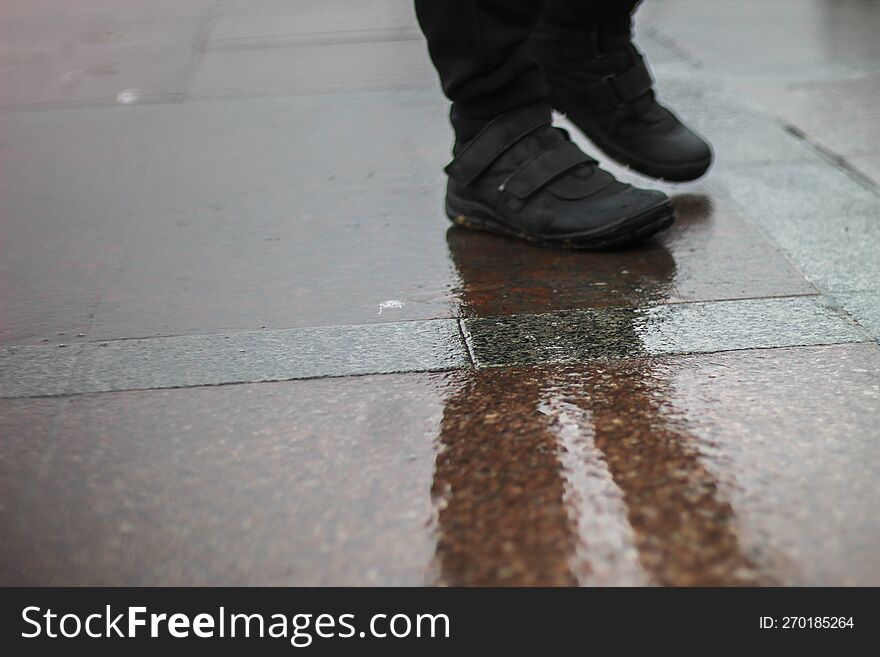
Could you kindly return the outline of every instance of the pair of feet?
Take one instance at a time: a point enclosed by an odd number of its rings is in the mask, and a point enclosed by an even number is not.
[[[446,210],[451,220],[459,225],[511,235],[532,241],[574,248],[601,248],[620,246],[649,236],[671,225],[675,215],[670,200],[663,192],[644,190],[619,182],[579,149],[564,130],[551,126],[550,106],[543,103],[510,111],[492,121],[472,140],[455,146],[453,161],[447,166],[448,182]],[[645,175],[672,181],[689,181],[701,177],[713,161],[710,146],[656,100],[649,73],[627,27],[618,32],[607,29],[537,31],[528,44],[530,55],[540,64],[550,90],[550,103],[613,159]]]

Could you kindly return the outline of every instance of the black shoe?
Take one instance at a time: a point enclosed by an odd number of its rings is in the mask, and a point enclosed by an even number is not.
[[[713,158],[710,146],[657,101],[652,87],[653,81],[641,54],[631,41],[631,24],[628,18],[616,31],[606,28],[587,30],[568,30],[541,24],[533,33],[528,44],[529,54],[542,66],[554,108],[563,113],[598,147],[615,160],[647,176],[674,181],[690,181],[700,177],[708,170]]]
[[[537,242],[575,248],[601,248],[621,245],[644,238],[672,224],[675,217],[671,203],[663,192],[643,190],[619,182],[610,174],[602,170],[570,140],[566,131],[551,126],[549,108],[539,105],[512,111],[495,119],[470,141],[455,148],[454,159],[445,169],[449,177],[445,210],[454,224],[501,233]]]

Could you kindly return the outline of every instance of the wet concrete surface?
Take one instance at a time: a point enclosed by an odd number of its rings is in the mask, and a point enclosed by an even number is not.
[[[729,204],[718,204],[705,194],[681,193],[674,197],[677,221],[669,231],[635,248],[605,252],[578,253],[549,249],[537,249],[516,241],[483,234],[476,235],[457,227],[446,232],[449,252],[458,274],[458,287],[464,316],[490,316],[580,308],[615,306],[631,307],[653,303],[731,299],[816,294],[815,288],[751,226],[744,222]]]
[[[603,164],[625,180],[671,193],[679,220],[672,229],[630,250],[573,254],[450,227],[442,213],[443,173],[452,142],[443,101],[408,0],[82,0],[0,0],[0,528],[0,584],[855,585],[880,583],[877,507],[880,304],[880,194],[872,109],[877,102],[878,4],[853,0],[650,0],[640,10],[637,28],[664,101],[713,141],[718,159],[709,177],[689,186],[649,182],[603,158]]]
[[[835,296],[835,300],[878,340],[880,340],[880,291],[872,291],[868,291],[841,293]]]
[[[570,311],[538,315],[473,319],[465,320],[464,327],[477,365],[490,366],[553,362],[572,362],[676,353],[719,352],[741,349],[831,344],[866,341],[865,332],[844,320],[836,308],[824,305],[811,298],[754,301],[750,300],[661,306],[647,309],[618,309],[602,311]]]
[[[239,333],[106,342],[88,345],[77,360],[67,391],[73,393],[222,384],[409,371],[424,371],[458,369],[469,365],[468,354],[461,340],[459,325],[453,320],[438,320],[431,322],[410,322]]]
[[[59,103],[116,103],[121,93],[128,91],[131,98],[177,99],[185,93],[196,63],[197,41],[192,38],[206,28],[212,12],[210,2],[193,0],[176,3],[173,13],[159,10],[147,2],[108,3],[90,1],[77,8],[67,8],[61,3],[24,3],[4,1],[2,22],[0,26],[0,65],[4,82],[0,95],[0,107],[50,106]]]
[[[644,3],[639,19],[649,31],[675,47],[689,61],[738,79],[760,78],[776,85],[790,81],[875,74],[880,51],[875,32],[880,16],[876,3],[859,0],[724,0],[707,3],[700,0],[657,0]]]
[[[876,375],[880,353],[873,344],[747,352],[566,366],[488,369],[446,374],[407,374],[284,383],[90,395],[60,400],[2,400],[0,414],[5,438],[2,462],[3,583],[500,584],[877,584],[877,442],[865,428],[880,410],[880,387]]]
[[[57,331],[98,340],[247,329],[370,323],[474,314],[464,297],[494,298],[489,315],[609,305],[632,305],[647,296],[638,288],[650,285],[656,302],[813,294],[816,290],[728,203],[709,192],[680,192],[677,201],[680,222],[670,233],[634,252],[583,255],[554,252],[495,237],[449,232],[442,211],[442,165],[448,157],[449,138],[442,102],[424,94],[251,100],[0,115],[7,137],[8,191],[2,197],[9,221],[2,262],[5,308],[0,335],[11,344],[56,340]],[[234,161],[236,153],[248,153],[245,170]],[[112,149],[93,148],[102,139],[114,144]],[[368,147],[352,151],[349,145],[359,141]]]
[[[853,309],[840,307],[850,299],[826,300],[806,295],[802,297],[659,305],[633,309],[613,307],[534,314],[446,320],[415,321],[354,326],[341,326],[93,342],[70,345],[7,346],[0,349],[0,398],[63,395],[158,388],[173,388],[401,372],[438,371],[489,366],[575,362],[665,354],[709,353],[746,349],[870,342],[873,334],[850,319]]]
[[[846,158],[846,162],[855,168],[857,172],[866,177],[875,186],[880,187],[880,148],[869,153],[861,154],[851,155]]]
[[[434,547],[429,526],[433,513],[430,490],[437,422],[442,409],[442,386],[420,374],[401,377],[364,377],[277,385],[206,387],[174,391],[85,396],[58,402],[42,400],[0,402],[4,440],[2,476],[4,535],[0,581],[7,583],[154,584],[415,584],[427,581]],[[58,403],[55,432],[32,421],[32,417],[49,415],[49,405]]]
[[[794,126],[812,140],[827,149],[844,156],[869,152],[876,149],[876,145],[880,140],[880,127],[878,127],[874,110],[876,99],[880,92],[880,76],[850,79],[794,83],[777,90],[773,96],[769,90],[763,92],[762,99],[781,118],[790,125]],[[841,98],[846,98],[846,109],[841,109]]]

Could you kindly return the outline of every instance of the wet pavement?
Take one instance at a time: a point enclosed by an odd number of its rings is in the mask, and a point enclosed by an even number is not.
[[[596,253],[558,252],[449,226],[442,213],[443,173],[451,141],[444,105],[408,0],[166,0],[0,0],[0,558],[1,584],[879,585],[880,436],[875,419],[880,411],[880,163],[874,107],[880,98],[880,3],[857,1],[647,0],[637,25],[663,99],[714,141],[718,161],[707,179],[691,185],[652,184],[609,163],[622,178],[670,192],[679,218],[673,229],[633,249]]]

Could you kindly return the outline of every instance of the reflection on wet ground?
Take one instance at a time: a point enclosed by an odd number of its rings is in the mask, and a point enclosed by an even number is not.
[[[708,194],[682,193],[673,197],[676,209],[676,224],[667,232],[636,247],[606,252],[575,252],[536,247],[513,240],[453,227],[447,231],[447,245],[459,279],[456,291],[463,317],[485,317],[604,306],[642,307],[657,303],[815,294],[816,290],[752,228],[747,226],[728,205],[717,206]]]
[[[634,361],[625,367],[602,365],[570,370],[551,367],[476,370],[447,400],[440,432],[440,446],[433,490],[440,508],[438,554],[442,582],[454,585],[652,583],[675,585],[752,584],[763,581],[738,544],[731,505],[719,497],[716,482],[699,462],[687,426],[677,418],[667,391],[669,384],[650,361]],[[584,258],[547,250],[527,257],[496,257],[491,268],[500,289],[486,293],[482,254],[472,250],[485,243],[453,229],[448,233],[451,254],[462,282],[462,303],[474,316],[534,311],[558,291],[521,286],[499,293],[505,281],[559,280],[559,275],[543,276],[543,268],[568,275],[566,291],[589,291],[594,283],[611,280],[630,307],[614,314],[614,322],[587,327],[590,345],[605,356],[628,357],[642,352],[636,310],[668,298],[676,272],[675,261],[662,244],[652,241],[633,254],[602,254]],[[698,212],[709,209],[706,199],[685,197],[683,206]],[[524,250],[505,241],[492,246],[511,255]],[[536,334],[538,343],[552,343],[554,335]]]
[[[773,580],[757,568],[738,542],[735,513],[710,472],[701,463],[698,442],[670,401],[663,369],[650,362],[634,361],[614,366],[598,365],[585,368],[484,369],[473,374],[446,401],[433,489],[438,506],[438,557],[442,582],[454,585],[613,584],[720,585],[767,583]]]

